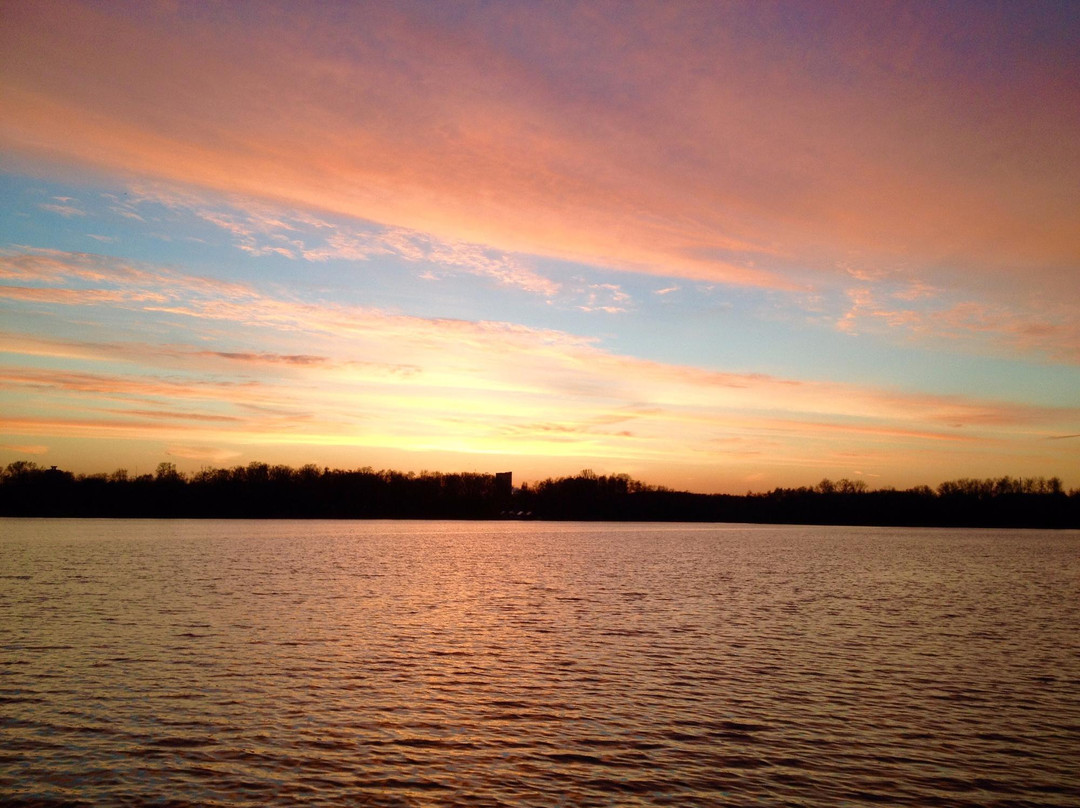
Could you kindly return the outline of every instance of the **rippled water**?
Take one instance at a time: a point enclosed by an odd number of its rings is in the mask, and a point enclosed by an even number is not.
[[[6,805],[800,805],[1080,806],[1080,532],[552,523],[0,520],[0,800]]]

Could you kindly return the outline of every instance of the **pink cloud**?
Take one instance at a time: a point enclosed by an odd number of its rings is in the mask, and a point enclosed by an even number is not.
[[[943,9],[895,18],[886,9],[807,20],[809,34],[779,23],[771,6],[622,4],[619,14],[598,14],[586,7],[508,5],[476,15],[464,7],[460,24],[426,6],[352,5],[333,25],[310,13],[302,26],[226,7],[192,18],[141,7],[24,4],[6,13],[2,141],[22,153],[52,153],[90,164],[353,215],[449,240],[600,263],[628,270],[793,289],[806,281],[757,264],[755,257],[794,256],[820,271],[823,256],[851,249],[936,263],[960,256],[953,280],[971,286],[1028,281],[1033,273],[1062,291],[1070,278],[1052,268],[1075,265],[1080,249],[1072,200],[1079,182],[1075,56],[1035,57],[1042,48],[1023,47],[1022,27],[1005,28],[990,6],[961,19]],[[983,30],[1011,54],[1009,82],[990,75],[982,82],[957,67],[957,55]],[[247,247],[296,254],[292,244]],[[813,49],[800,39],[817,31]]]
[[[611,314],[625,312],[629,310],[632,301],[631,296],[615,284],[605,283],[588,284],[581,293],[585,298],[584,302],[575,307],[582,311],[589,312],[598,311]]]
[[[1080,364],[1080,312],[1074,300],[1044,304],[1038,311],[1026,310],[1021,301],[1009,305],[967,301],[945,306],[929,304],[922,308],[902,308],[882,302],[880,293],[869,287],[848,289],[849,308],[835,323],[837,329],[853,334],[865,331],[870,333],[891,332],[926,340],[951,342],[986,352],[1010,355],[1036,354],[1061,363]],[[894,299],[915,300],[919,297],[906,298],[893,294]]]
[[[330,302],[284,299],[241,284],[222,284],[148,266],[54,252],[35,261],[7,255],[0,270],[51,284],[46,291],[76,293],[49,305],[97,305],[106,323],[114,310],[168,317],[172,343],[141,344],[0,333],[8,352],[51,357],[57,367],[0,366],[0,400],[7,418],[0,427],[6,434],[165,441],[177,446],[366,446],[408,451],[492,453],[534,457],[594,457],[659,465],[674,456],[733,460],[764,451],[777,463],[806,468],[830,452],[875,452],[915,458],[958,451],[970,460],[987,451],[1032,451],[1062,457],[1069,442],[1045,439],[1075,433],[1080,407],[1045,407],[965,396],[940,396],[764,374],[735,373],[650,361],[606,351],[594,340],[565,332],[498,322],[423,318]],[[231,347],[232,334],[262,347],[258,352]],[[99,287],[109,287],[110,296],[86,296]],[[117,360],[125,362],[125,373],[114,372]],[[596,289],[614,296],[619,287]]]

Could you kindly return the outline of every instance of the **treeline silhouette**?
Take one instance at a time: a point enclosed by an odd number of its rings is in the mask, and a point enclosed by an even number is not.
[[[467,519],[529,518],[551,520],[687,521],[924,526],[1080,527],[1080,490],[1065,491],[1057,478],[960,479],[931,487],[870,490],[862,480],[823,481],[814,487],[786,488],[743,495],[699,494],[648,485],[623,474],[597,475],[590,471],[513,488],[509,474],[376,471],[369,467],[346,471],[307,465],[297,468],[256,462],[231,468],[208,468],[186,476],[170,463],[161,463],[154,474],[130,475],[122,469],[111,474],[80,475],[19,460],[0,472],[0,516],[207,518],[400,518]]]

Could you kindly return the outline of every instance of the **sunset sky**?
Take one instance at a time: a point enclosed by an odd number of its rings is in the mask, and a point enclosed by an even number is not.
[[[345,3],[0,2],[0,466],[22,458],[79,472],[150,471],[165,460],[186,471],[253,462],[449,471],[514,471],[516,482],[591,469],[697,491],[746,492],[844,477],[900,487],[965,477],[1053,475],[1080,487],[1080,4],[1074,2],[742,3],[643,2]]]

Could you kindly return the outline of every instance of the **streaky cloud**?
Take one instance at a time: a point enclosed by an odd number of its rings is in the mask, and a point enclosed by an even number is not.
[[[279,297],[250,284],[222,283],[147,264],[55,250],[44,254],[9,252],[0,258],[0,273],[23,283],[42,283],[44,291],[73,293],[35,302],[36,306],[148,315],[169,328],[170,341],[130,343],[115,340],[44,337],[9,331],[1,335],[7,355],[49,356],[58,367],[0,366],[0,392],[7,413],[0,428],[7,435],[155,441],[226,448],[261,446],[350,446],[411,451],[530,457],[601,458],[613,463],[663,464],[673,453],[705,463],[746,464],[766,461],[774,468],[807,469],[817,464],[857,462],[871,474],[897,459],[943,467],[995,453],[1033,463],[1051,449],[1044,439],[1065,433],[1080,419],[1080,407],[1051,407],[957,395],[927,394],[760,373],[740,373],[653,361],[608,351],[594,338],[506,322],[422,317],[333,302]],[[259,351],[238,349],[231,341],[259,343]],[[301,354],[286,349],[299,340],[308,351]],[[110,369],[114,361],[125,362],[123,374]],[[83,326],[100,338],[101,328]]]

